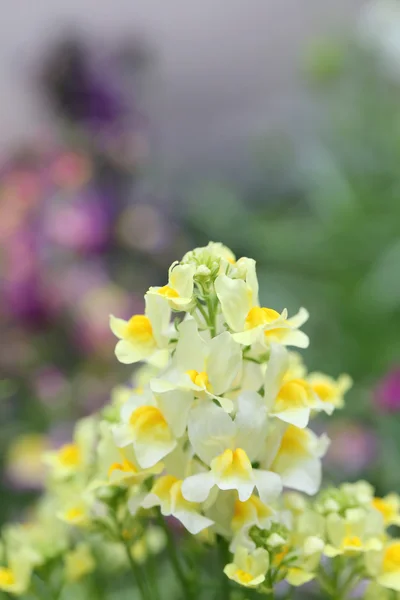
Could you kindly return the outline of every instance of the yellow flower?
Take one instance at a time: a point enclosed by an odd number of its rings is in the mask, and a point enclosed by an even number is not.
[[[366,563],[367,569],[376,582],[378,584],[384,588],[400,592],[400,539],[394,539],[387,543],[382,550],[375,552],[371,552],[366,555]]]
[[[382,518],[374,511],[367,512],[361,509],[348,509],[344,517],[334,513],[327,516],[326,523],[328,542],[324,550],[326,556],[333,557],[344,554],[351,556],[375,550],[377,551],[382,548],[383,528]]]
[[[18,551],[9,553],[7,566],[0,567],[0,590],[17,596],[22,595],[28,590],[33,566],[28,553],[26,552],[24,548],[19,548]]]
[[[390,494],[384,498],[379,498],[377,497],[372,500],[372,507],[379,512],[380,512],[383,517],[385,525],[388,527],[391,525],[396,525],[400,526],[400,497],[396,494],[392,493],[394,494]]]
[[[163,367],[168,357],[167,347],[168,343],[168,333],[170,318],[170,309],[166,303],[161,300],[160,296],[156,296],[149,293],[145,296],[146,308],[145,314],[137,314],[131,317],[128,321],[111,315],[110,318],[110,327],[113,333],[119,340],[115,348],[115,353],[119,361],[125,364],[131,364],[140,361],[145,360],[157,366]]]
[[[157,296],[167,300],[166,305],[175,310],[182,311],[188,310],[193,305],[194,279],[196,268],[195,264],[180,264],[174,261],[169,270],[169,277],[168,284],[160,287],[151,287],[146,295],[151,296]]]
[[[240,547],[236,550],[232,563],[226,565],[223,572],[232,580],[245,587],[254,588],[258,587],[265,579],[266,574],[269,568],[269,554],[265,549],[259,548],[250,553],[245,547]]]
[[[344,405],[344,395],[352,386],[352,379],[347,375],[340,375],[338,379],[336,380],[324,374],[315,371],[308,376],[308,381],[314,391],[322,402],[328,403],[332,405],[336,408],[342,408]]]

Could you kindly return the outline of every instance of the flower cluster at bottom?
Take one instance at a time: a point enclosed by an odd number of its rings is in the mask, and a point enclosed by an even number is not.
[[[309,316],[304,308],[294,316],[260,305],[255,261],[245,257],[238,259],[224,245],[213,243],[188,253],[171,266],[166,284],[150,288],[145,296],[145,314],[133,315],[128,321],[112,316],[109,324],[118,341],[114,352],[122,364],[144,363],[134,371],[130,383],[115,388],[109,403],[100,413],[78,422],[72,442],[43,456],[49,470],[46,492],[34,514],[23,525],[8,525],[3,532],[3,565],[0,569],[0,589],[20,596],[36,585],[58,586],[87,577],[95,571],[103,575],[130,567],[142,598],[160,598],[154,574],[146,576],[154,566],[154,556],[166,546],[184,598],[207,589],[207,585],[221,585],[221,597],[229,598],[231,586],[237,585],[271,595],[283,581],[295,587],[317,580],[329,596],[342,597],[365,578],[373,583],[369,593],[385,597],[385,590],[400,591],[400,543],[389,538],[386,528],[400,523],[399,497],[376,498],[366,482],[321,491],[321,460],[330,444],[326,435],[317,436],[309,425],[316,415],[340,409],[352,380],[343,374],[337,380],[318,372],[308,373],[300,355],[289,348],[306,348],[310,341],[301,328]],[[196,567],[196,560],[215,549],[220,548],[219,584]],[[192,535],[181,540],[189,560],[182,561],[165,517],[172,517]]]

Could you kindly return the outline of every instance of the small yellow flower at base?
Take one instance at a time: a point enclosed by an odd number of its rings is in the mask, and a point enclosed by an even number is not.
[[[9,556],[9,561],[8,566],[0,567],[0,590],[18,596],[25,594],[29,587],[32,569],[32,565],[28,555],[24,554],[24,550],[20,549],[18,552]]]
[[[63,446],[56,451],[46,452],[43,456],[43,462],[51,468],[53,477],[56,479],[64,479],[76,475],[81,470],[83,461],[82,452],[80,446],[74,442]]]
[[[96,563],[90,548],[87,544],[82,543],[73,550],[66,554],[65,559],[65,579],[69,582],[74,582],[80,580],[86,575],[93,572],[96,567]]]
[[[245,587],[255,588],[265,581],[265,577],[269,567],[269,554],[264,548],[258,548],[250,553],[245,547],[240,547],[236,550],[232,563],[226,565],[223,572],[232,580]]]
[[[63,510],[59,511],[57,515],[59,519],[68,524],[78,527],[85,527],[89,520],[89,516],[88,509],[86,505],[82,503],[79,503],[74,505],[70,505]]]
[[[372,507],[380,513],[383,517],[385,526],[388,527],[391,525],[395,525],[400,526],[400,497],[396,494],[390,494],[384,498],[374,498],[372,501]]]
[[[1,567],[0,570],[0,589],[4,590],[5,591],[12,589],[13,585],[14,587],[16,583],[16,578],[13,572],[10,568],[6,567]]]
[[[327,518],[326,523],[326,529],[328,538],[328,542],[324,550],[324,554],[329,557],[334,557],[340,555],[345,555],[352,556],[371,551],[378,551],[382,549],[383,524],[381,516],[374,511],[367,513],[361,509],[349,509],[344,517],[334,513],[330,514]]]
[[[383,555],[381,569],[381,574],[377,578],[377,582],[384,587],[400,592],[400,540],[395,540],[388,544],[385,549]]]
[[[294,568],[289,568],[287,574],[285,578],[288,583],[294,587],[298,587],[303,585],[311,581],[315,578],[315,574],[302,569],[297,567],[292,567]]]

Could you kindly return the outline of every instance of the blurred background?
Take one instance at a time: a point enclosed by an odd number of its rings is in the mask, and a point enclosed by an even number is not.
[[[400,112],[400,4],[395,0],[321,2],[316,0],[218,0],[189,3],[182,0],[118,0],[111,4],[90,0],[57,1],[23,7],[17,1],[4,10],[0,40],[0,384],[0,521],[13,519],[40,490],[43,474],[39,453],[69,440],[74,421],[106,403],[112,387],[129,373],[114,359],[114,339],[108,327],[109,312],[126,317],[142,310],[142,297],[149,285],[163,285],[168,265],[193,246],[219,240],[232,247],[236,254],[256,257],[264,304],[279,309],[306,306],[312,315],[306,328],[312,342],[305,358],[309,366],[335,376],[348,371],[355,383],[344,409],[326,424],[333,442],[325,462],[327,482],[367,478],[383,493],[400,489]]]

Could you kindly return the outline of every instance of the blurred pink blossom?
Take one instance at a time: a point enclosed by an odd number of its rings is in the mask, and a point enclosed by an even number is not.
[[[327,466],[335,469],[339,469],[347,475],[355,475],[363,471],[375,458],[377,454],[377,440],[373,432],[365,426],[340,420],[336,422],[328,428],[328,434],[331,440],[331,444],[325,459]]]
[[[395,412],[400,411],[400,367],[395,367],[385,375],[376,388],[374,396],[375,404],[380,411],[385,412]]]

